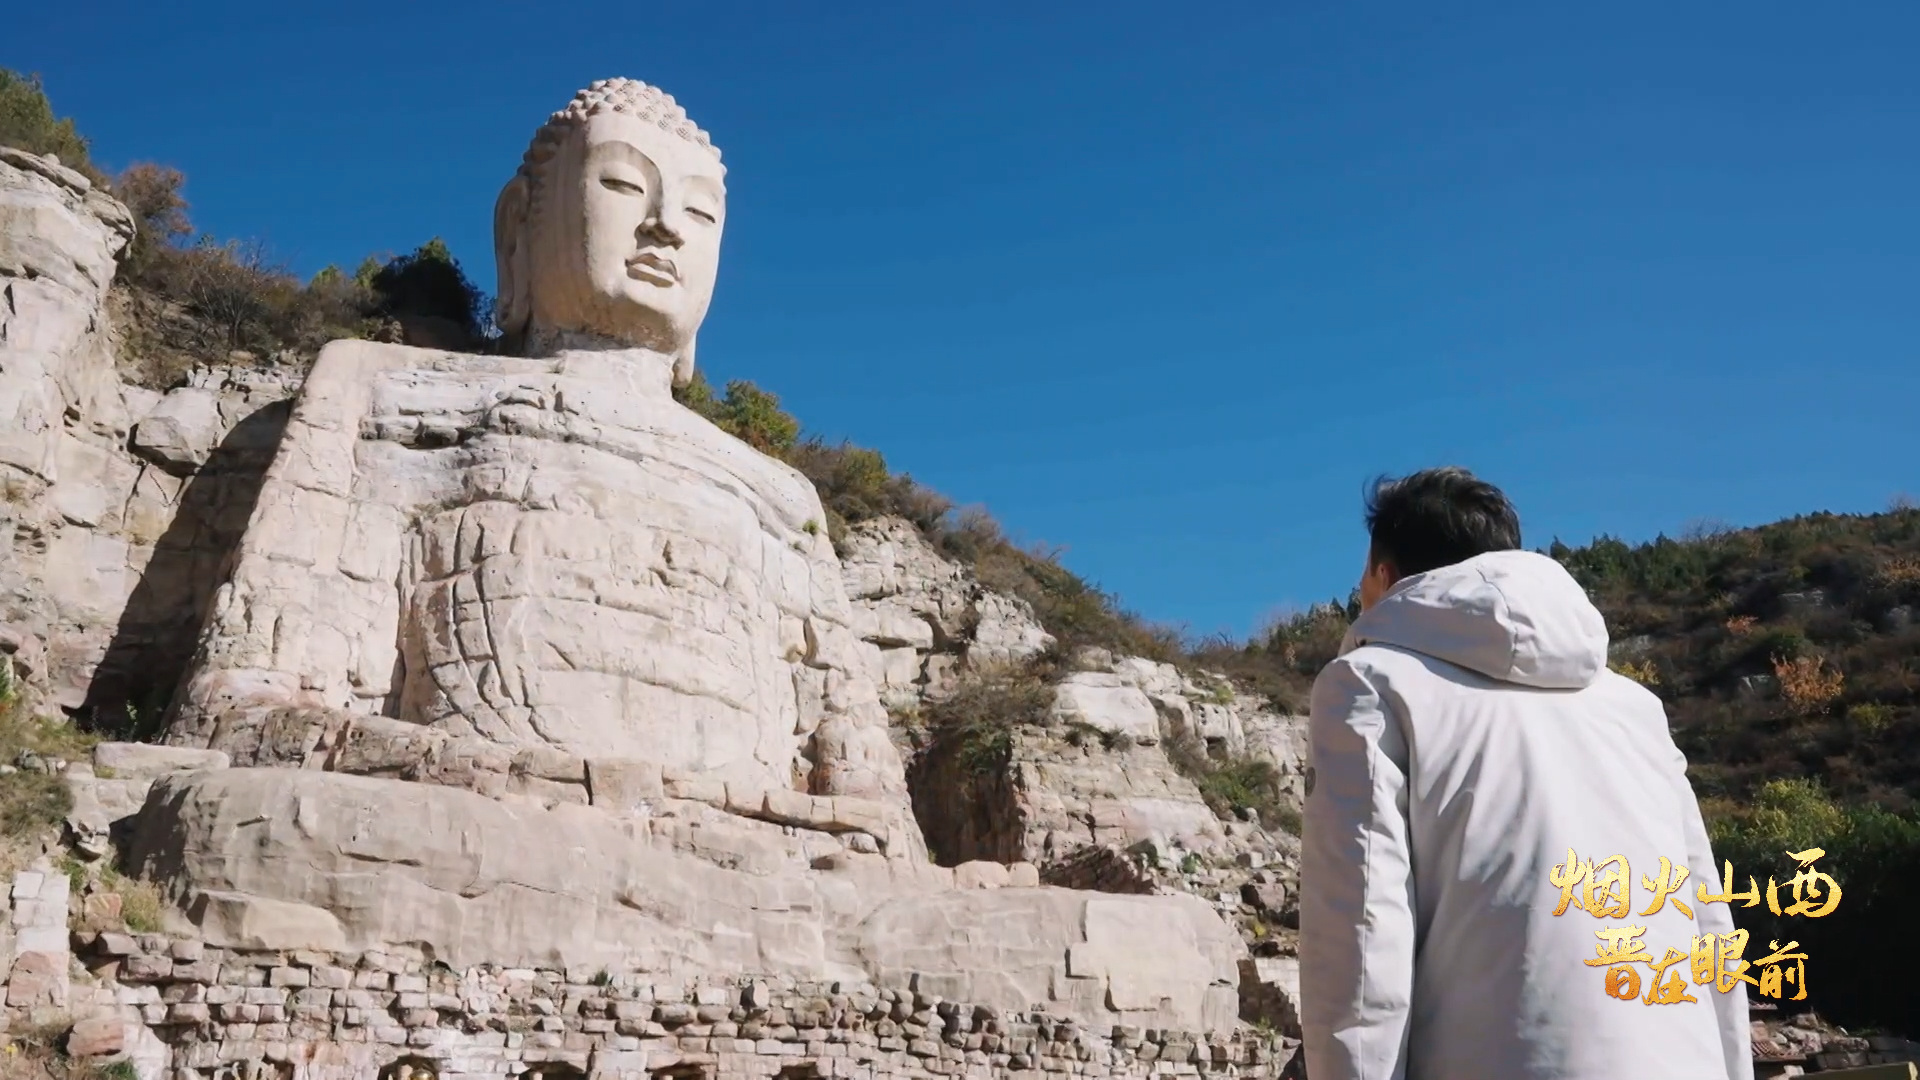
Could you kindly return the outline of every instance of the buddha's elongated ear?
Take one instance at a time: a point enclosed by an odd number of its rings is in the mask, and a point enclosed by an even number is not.
[[[527,177],[519,174],[504,187],[497,200],[494,215],[494,232],[498,295],[496,301],[495,320],[503,334],[510,351],[519,352],[532,313],[529,227],[530,187]]]
[[[690,385],[695,373],[695,348],[698,336],[689,340],[674,360],[672,376],[672,385],[676,390]]]

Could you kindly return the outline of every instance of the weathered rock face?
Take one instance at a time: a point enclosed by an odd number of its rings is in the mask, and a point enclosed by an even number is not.
[[[0,309],[0,340],[5,346],[4,393],[0,405],[0,464],[50,484],[61,478],[61,465],[83,452],[64,448],[66,441],[91,435],[109,440],[125,432],[128,419],[98,316],[115,270],[115,260],[132,238],[134,227],[129,211],[79,174],[48,159],[0,147],[0,275],[4,275],[5,304]],[[78,431],[68,432],[69,415],[85,418]]]
[[[1304,718],[1281,714],[1257,697],[1236,692],[1223,677],[1191,678],[1169,664],[1087,649],[1053,686],[1052,730],[1016,732],[1012,765],[1003,776],[981,777],[971,765],[954,769],[929,761],[919,774],[929,790],[915,795],[924,829],[941,834],[935,845],[951,862],[975,858],[1048,862],[1072,858],[1079,848],[1132,845],[1154,839],[1190,850],[1210,851],[1226,840],[1221,823],[1169,755],[1178,744],[1220,760],[1251,755],[1272,764],[1285,791],[1298,801],[1304,760]],[[949,695],[959,678],[1032,658],[1053,644],[1026,603],[985,588],[968,569],[935,551],[911,522],[883,517],[851,527],[841,554],[856,633],[867,648],[867,663],[889,707],[908,712]]]
[[[904,708],[949,691],[960,672],[1014,663],[1041,653],[1053,643],[1026,602],[988,590],[963,566],[937,554],[912,524],[899,518],[881,518],[855,524],[849,531],[841,558],[846,589],[851,599],[855,633],[868,648],[863,653],[868,670],[887,704]]]
[[[144,874],[166,883],[179,925],[220,947],[360,952],[406,945],[458,967],[485,964],[868,981],[1011,1010],[1037,1003],[1089,1022],[1117,1021],[1209,1031],[1232,1026],[1241,944],[1205,904],[1163,897],[1125,897],[965,880],[920,861],[866,853],[826,832],[762,822],[693,801],[666,798],[644,819],[574,804],[495,799],[451,788],[313,771],[229,768],[179,773],[152,782],[130,856]],[[1150,925],[1164,946],[1144,953],[1133,946]]]
[[[1041,716],[1009,720],[992,698],[1022,684],[1005,670],[1051,645],[1025,604],[987,591],[964,567],[944,558],[906,520],[883,519],[856,524],[842,547],[855,621],[888,704],[903,717],[898,732],[906,742],[918,712],[937,707],[944,716],[999,714],[1006,723],[1004,751],[921,731],[910,777],[915,811],[936,856],[963,869],[985,861],[1034,863],[1048,884],[1120,894],[1196,896],[1241,930],[1256,956],[1241,962],[1241,1018],[1297,1033],[1299,992],[1291,960],[1297,916],[1298,840],[1249,820],[1221,821],[1194,779],[1206,771],[1260,760],[1271,766],[1285,798],[1297,806],[1303,796],[1304,718],[1282,714],[1258,697],[1237,692],[1224,677],[1186,674],[1169,664],[1082,649],[1046,689],[1052,704]]]
[[[70,703],[78,704],[74,675],[97,657],[99,642],[55,628],[112,625],[143,562],[128,539],[126,497],[139,481],[139,470],[116,450],[130,423],[99,318],[118,254],[132,238],[130,214],[77,173],[36,156],[0,147],[0,496],[0,512],[12,558],[0,565],[0,622],[12,624],[15,656],[33,666],[25,673],[42,685],[49,674]]]
[[[0,147],[0,433],[0,645],[46,705],[120,712],[126,705],[162,707],[181,671],[223,560],[244,527],[258,480],[277,440],[285,409],[275,409],[292,391],[288,376],[226,368],[197,371],[193,385],[162,396],[119,382],[103,302],[134,225],[128,212],[78,174],[32,155]]]

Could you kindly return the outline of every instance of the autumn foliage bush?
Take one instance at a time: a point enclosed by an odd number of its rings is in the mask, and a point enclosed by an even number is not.
[[[1826,712],[1844,689],[1845,681],[1843,673],[1830,667],[1823,658],[1811,656],[1793,658],[1775,656],[1772,662],[1775,675],[1778,680],[1782,698],[1797,708]]]

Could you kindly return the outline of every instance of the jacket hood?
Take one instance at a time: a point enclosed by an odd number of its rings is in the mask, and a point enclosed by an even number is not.
[[[1348,632],[1342,653],[1369,643],[1396,646],[1463,667],[1501,681],[1537,688],[1576,689],[1590,685],[1606,667],[1609,640],[1604,620],[1582,588],[1556,560],[1527,550],[1491,552],[1460,563],[1401,579],[1372,609],[1359,616]]]

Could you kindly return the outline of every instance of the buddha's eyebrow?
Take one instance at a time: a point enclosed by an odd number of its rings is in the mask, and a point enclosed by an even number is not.
[[[687,183],[688,188],[710,196],[715,199],[724,202],[726,192],[724,183],[713,177],[702,175],[696,175],[688,178]]]
[[[588,150],[589,161],[598,161],[609,157],[622,160],[641,168],[651,168],[653,163],[649,156],[639,148],[630,143],[618,140],[610,140],[592,144]]]

